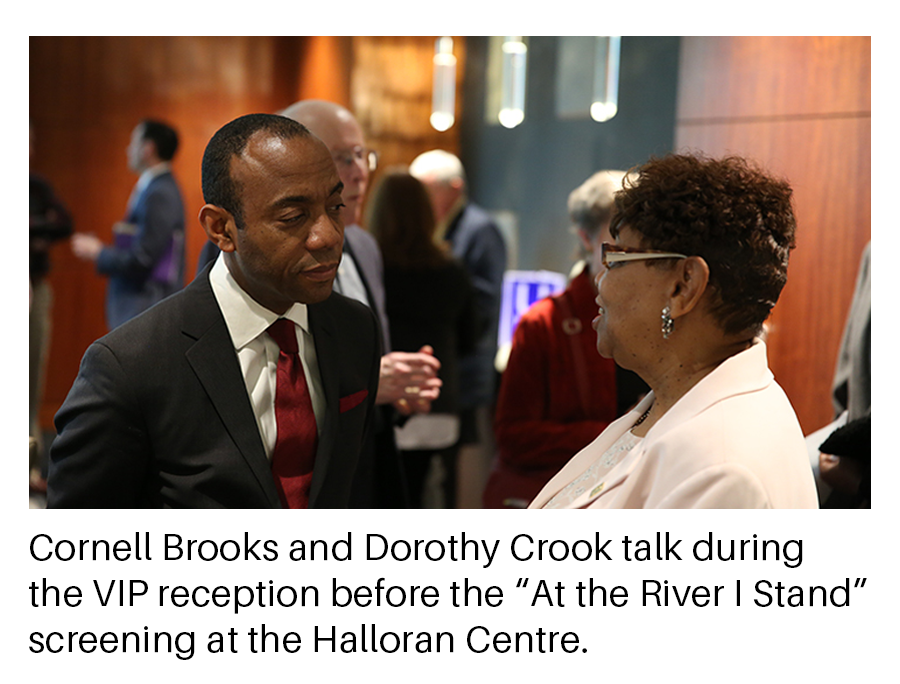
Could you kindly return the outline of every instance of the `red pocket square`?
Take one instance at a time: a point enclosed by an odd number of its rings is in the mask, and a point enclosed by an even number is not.
[[[368,395],[368,391],[364,389],[339,399],[339,403],[340,407],[340,413],[343,413],[356,407],[366,399]]]

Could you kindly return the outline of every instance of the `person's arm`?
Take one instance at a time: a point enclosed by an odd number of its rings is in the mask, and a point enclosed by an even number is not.
[[[94,343],[85,354],[77,377],[55,420],[58,435],[51,446],[48,480],[48,508],[133,508],[140,505],[151,456],[151,449],[133,394],[133,379],[129,379],[112,351],[102,343]]]
[[[551,384],[548,353],[553,352],[544,321],[523,318],[517,326],[508,363],[503,375],[495,415],[495,433],[500,459],[510,465],[523,468],[541,468],[562,465],[600,434],[609,424],[603,421],[587,420],[564,422],[550,419]],[[572,393],[577,391],[572,377]]]
[[[49,184],[41,180],[31,179],[31,185],[32,191],[38,194],[42,212],[30,215],[30,239],[39,240],[47,244],[69,237],[73,229],[71,216],[67,208],[57,196]]]

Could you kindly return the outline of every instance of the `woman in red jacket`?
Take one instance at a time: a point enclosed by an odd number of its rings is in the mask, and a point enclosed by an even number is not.
[[[601,242],[610,241],[609,229],[614,194],[621,188],[625,173],[620,171],[599,171],[571,193],[568,200],[568,211],[577,233],[585,259],[573,269],[574,276],[565,291],[537,302],[524,314],[517,325],[507,366],[503,374],[494,421],[497,455],[483,497],[484,508],[524,508],[554,474],[578,452],[635,403],[647,386],[634,374],[617,367],[614,361],[599,356],[591,321],[597,315],[595,282],[602,267],[599,255]]]

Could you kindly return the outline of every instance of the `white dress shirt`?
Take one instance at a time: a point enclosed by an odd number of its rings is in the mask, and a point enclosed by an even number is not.
[[[366,291],[361,275],[354,259],[349,252],[344,251],[338,269],[334,283],[334,291],[347,297],[359,301],[367,306],[371,306]]]
[[[267,328],[279,318],[287,318],[295,323],[299,350],[317,424],[320,431],[325,411],[325,401],[318,366],[314,341],[309,329],[307,308],[305,304],[296,303],[282,316],[270,311],[254,300],[236,283],[220,253],[210,272],[210,283],[215,297],[224,317],[238,360],[266,453],[270,460],[276,443],[277,431],[274,407],[279,346],[266,332]]]
[[[171,171],[171,166],[169,162],[161,162],[143,171],[140,175],[133,189],[126,206],[126,215],[130,212],[135,203],[153,179],[162,174]]]

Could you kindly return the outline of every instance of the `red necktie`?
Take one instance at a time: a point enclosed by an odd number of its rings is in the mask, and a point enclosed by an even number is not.
[[[277,437],[272,459],[272,470],[283,506],[290,508],[307,508],[317,445],[317,426],[302,364],[298,351],[297,335],[294,322],[286,319],[279,319],[266,330],[280,348],[278,361],[275,406]]]

